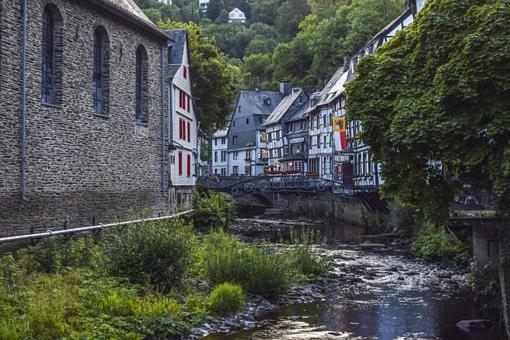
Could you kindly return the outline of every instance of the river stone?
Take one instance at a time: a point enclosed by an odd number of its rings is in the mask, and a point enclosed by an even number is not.
[[[473,329],[485,329],[489,327],[490,325],[490,320],[482,319],[477,319],[473,320],[464,320],[460,321],[455,325],[461,329],[466,330],[464,331],[469,331]]]
[[[191,331],[192,335],[205,337],[206,336],[209,334],[208,330],[206,330],[202,328],[192,328]]]

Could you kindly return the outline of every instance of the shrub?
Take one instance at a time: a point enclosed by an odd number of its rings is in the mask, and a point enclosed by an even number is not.
[[[307,276],[321,276],[325,274],[327,270],[327,260],[319,257],[313,250],[309,245],[303,244],[297,246],[289,252],[289,256],[290,260],[293,264],[297,271]]]
[[[131,283],[148,283],[162,291],[167,291],[181,282],[193,260],[193,251],[195,240],[190,228],[177,222],[148,222],[130,226],[119,232],[108,234],[105,239],[104,245],[105,261],[105,267],[111,275],[127,278]]]
[[[48,239],[43,241],[37,245],[24,248],[18,251],[16,256],[20,265],[26,272],[30,273],[34,271],[39,271],[47,273],[58,273],[67,271],[72,267],[82,267],[94,264],[100,256],[98,248],[91,237],[84,237],[74,240],[67,240],[63,238],[58,238]]]
[[[461,262],[465,262],[469,258],[468,247],[449,233],[435,230],[430,227],[426,227],[417,235],[413,243],[413,249],[418,252],[421,256],[427,260],[455,260]]]
[[[244,295],[242,287],[239,285],[227,283],[224,283],[214,288],[209,297],[208,301],[209,309],[212,314],[220,316],[224,316],[236,313],[240,311],[244,308]]]
[[[286,291],[292,282],[294,276],[294,272],[285,255],[277,253],[266,247],[257,248],[257,247],[243,244],[232,236],[219,231],[205,237],[204,254],[204,260],[205,274],[211,283],[216,284],[220,284],[224,282],[229,282],[241,285],[246,292],[268,296],[275,296]]]
[[[207,229],[214,228],[225,228],[235,219],[236,209],[236,202],[229,194],[212,192],[210,194],[204,195],[195,194],[194,199],[194,207],[195,211],[194,218],[194,225],[199,228]]]

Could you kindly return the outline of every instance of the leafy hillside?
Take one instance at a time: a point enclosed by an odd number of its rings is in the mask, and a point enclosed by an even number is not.
[[[291,80],[294,84],[309,88],[319,88],[343,62],[343,56],[355,54],[374,34],[402,12],[404,0],[211,0],[207,13],[199,12],[197,0],[174,0],[174,5],[168,6],[156,0],[136,0],[153,21],[191,21],[197,24],[206,35],[214,38],[220,50],[228,56],[231,64],[240,68],[241,72],[239,87],[249,89],[258,88],[275,88],[281,80]],[[236,7],[244,11],[247,18],[247,24],[228,24],[228,12]]]

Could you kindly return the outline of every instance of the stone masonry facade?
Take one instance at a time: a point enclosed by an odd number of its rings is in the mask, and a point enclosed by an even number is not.
[[[27,53],[26,168],[25,176],[26,200],[22,200],[20,190],[22,88],[21,84],[22,36],[22,0],[0,0],[0,236],[23,234],[31,230],[61,229],[66,222],[68,228],[106,222],[137,216],[147,207],[154,214],[168,211],[165,145],[166,105],[164,98],[164,69],[162,61],[166,60],[166,43],[163,32],[160,36],[150,30],[122,18],[125,13],[114,13],[96,5],[97,1],[73,0],[28,0]],[[55,105],[43,104],[41,100],[42,87],[42,12],[48,4],[57,9],[62,20],[61,100]],[[94,44],[94,30],[101,25],[108,34],[109,72],[108,117],[94,114],[92,88]],[[135,122],[136,50],[142,44],[148,56],[148,121],[143,124]]]

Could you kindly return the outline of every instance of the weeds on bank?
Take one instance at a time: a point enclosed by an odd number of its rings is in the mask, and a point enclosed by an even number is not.
[[[285,250],[265,246],[245,245],[235,237],[220,231],[213,231],[201,236],[192,231],[191,227],[180,222],[148,222],[105,233],[99,243],[89,236],[75,240],[53,239],[20,250],[14,254],[6,254],[0,258],[0,339],[52,339],[57,338],[80,339],[120,339],[167,338],[188,332],[191,328],[202,324],[209,313],[223,315],[239,311],[244,303],[244,293],[273,297],[285,292],[291,285],[311,279],[324,271],[324,264],[306,241]],[[216,287],[211,294],[209,287]]]

